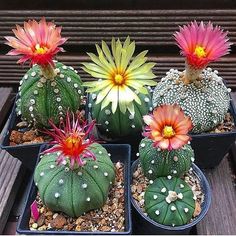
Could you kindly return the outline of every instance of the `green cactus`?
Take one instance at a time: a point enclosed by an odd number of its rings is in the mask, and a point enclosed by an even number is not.
[[[45,154],[35,169],[34,180],[39,190],[40,196],[44,204],[54,211],[61,211],[72,217],[77,217],[93,209],[97,209],[103,206],[107,199],[109,188],[114,181],[115,177],[115,168],[105,148],[103,148],[100,144],[94,143],[87,148],[92,151],[96,157],[96,161],[90,159],[86,159],[86,164],[72,170],[69,167],[69,161],[62,163],[62,165],[57,165],[56,161],[58,156],[57,152]]]
[[[111,108],[111,105],[109,105],[105,108],[101,110],[101,103],[96,104],[96,100],[97,94],[93,93],[91,96],[91,103],[88,104],[91,109],[91,114],[93,119],[96,119],[97,127],[101,133],[106,135],[108,137],[114,138],[131,135],[139,133],[142,129],[143,123],[143,115],[147,114],[150,111],[152,111],[152,105],[151,98],[150,94],[137,94],[141,101],[141,105],[135,102],[134,103],[134,116],[128,110],[124,113],[121,112],[119,108],[118,108],[113,115]]]
[[[185,84],[180,78],[180,73],[176,70],[171,69],[158,85],[156,87],[153,94],[153,106],[156,107],[162,104],[179,104],[184,111],[186,115],[190,116],[192,120],[194,126],[192,132],[195,133],[199,133],[211,130],[215,127],[222,122],[229,108],[230,100],[229,94],[230,90],[226,88],[223,82],[221,77],[218,76],[216,71],[212,71],[209,67],[205,70],[203,70],[202,79],[189,84]]]
[[[153,180],[161,176],[168,176],[168,175],[180,177],[190,169],[191,165],[194,160],[194,152],[190,145],[187,144],[179,149],[169,151],[167,150],[162,150],[158,148],[153,147],[153,141],[145,137],[141,142],[139,146],[140,163],[144,174],[147,178]]]
[[[193,215],[195,208],[195,197],[190,187],[182,180],[180,178],[174,177],[173,178],[159,177],[150,185],[148,187],[145,193],[144,200],[145,198],[145,210],[149,217],[158,223],[165,225],[174,226],[178,226],[183,225],[189,223]]]
[[[76,70],[71,67],[66,66],[61,63],[57,62],[55,66],[54,72],[57,73],[55,77],[51,79],[47,79],[43,76],[41,71],[40,66],[36,65],[31,68],[24,76],[20,83],[19,92],[19,97],[17,101],[17,107],[16,109],[17,115],[21,115],[22,119],[39,127],[49,127],[48,119],[52,119],[54,123],[59,123],[60,119],[64,118],[67,111],[69,108],[72,112],[76,112],[79,108],[81,104],[81,98],[84,94],[84,90],[82,86],[82,82]]]

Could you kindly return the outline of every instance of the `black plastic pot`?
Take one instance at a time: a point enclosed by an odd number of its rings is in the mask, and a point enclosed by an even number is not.
[[[198,216],[190,223],[185,225],[173,227],[160,224],[154,221],[144,214],[131,195],[132,211],[132,215],[134,234],[142,234],[149,235],[149,234],[153,235],[157,234],[164,235],[178,235],[189,234],[193,226],[194,226],[202,220],[208,211],[209,208],[211,203],[211,190],[208,182],[206,178],[200,169],[194,164],[192,165],[193,171],[200,181],[201,187],[203,191],[205,196],[204,201],[201,206],[202,210],[199,216]],[[131,178],[132,178],[132,174],[137,168],[139,161],[139,159],[132,164]]]
[[[37,194],[37,190],[32,177],[31,181],[31,186],[29,189],[23,210],[17,226],[17,230],[16,230],[18,234],[33,235],[56,235],[54,234],[63,235],[98,235],[102,234],[111,235],[127,235],[132,233],[131,207],[130,198],[130,162],[131,150],[130,145],[124,144],[118,144],[120,145],[112,144],[103,144],[104,148],[111,154],[111,158],[114,163],[120,161],[125,165],[124,173],[124,177],[125,183],[124,182],[125,205],[125,227],[124,232],[103,232],[99,231],[95,232],[62,231],[46,230],[48,231],[31,231],[29,228],[29,221],[31,212],[30,211],[30,206],[35,199]],[[49,147],[49,145],[43,145],[40,149],[40,153]],[[39,161],[39,156],[38,159]]]
[[[230,131],[232,132],[216,133],[207,133],[201,134],[191,135],[192,138],[191,145],[194,150],[195,156],[195,163],[201,168],[207,169],[216,167],[222,160],[229,150],[231,146],[235,141],[236,137],[236,131]],[[230,108],[230,112],[234,119],[235,125],[236,123],[236,110],[232,102],[231,101]]]
[[[46,144],[44,143],[24,144],[22,144],[14,146],[10,146],[10,138],[9,140],[11,130],[15,129],[17,123],[21,121],[19,117],[17,117],[15,109],[16,108],[16,104],[14,104],[11,114],[8,120],[8,126],[6,132],[5,132],[1,141],[0,148],[4,149],[14,157],[20,160],[24,166],[28,168],[29,170],[33,171],[35,167],[37,158],[41,145]]]

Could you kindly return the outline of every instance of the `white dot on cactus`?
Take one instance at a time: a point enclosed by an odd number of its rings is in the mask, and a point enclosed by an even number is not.
[[[177,171],[175,170],[173,170],[173,174],[177,174]]]
[[[43,85],[41,82],[38,82],[37,84],[37,88],[38,86],[39,88],[44,86]]]
[[[83,185],[82,183],[82,188],[85,189],[87,188],[87,184],[85,182]]]
[[[168,174],[167,179],[171,180],[169,179],[172,179],[172,177],[173,176],[169,175]]]
[[[32,105],[35,104],[35,100],[34,99],[30,99],[30,102]]]
[[[156,215],[159,215],[160,213],[159,209],[158,211],[157,209],[155,212]]]
[[[78,84],[76,82],[74,85],[74,88],[78,88]]]
[[[67,69],[67,66],[65,65],[61,67],[65,70]]]
[[[54,198],[59,198],[60,196],[60,195],[57,191],[54,196],[56,197]]]
[[[195,160],[195,158],[193,157],[191,157],[191,161],[194,162]]]
[[[189,146],[191,143],[189,140],[188,142]]]
[[[33,119],[34,115],[32,112],[30,115]],[[19,112],[18,111],[18,113],[19,113]]]
[[[152,111],[154,109],[151,107],[150,106],[149,111]]]
[[[111,157],[111,153],[108,153],[108,156]]]
[[[69,168],[67,167],[65,167],[65,172],[68,172],[69,170]]]
[[[86,200],[88,202],[90,202],[91,198],[90,200],[90,197],[87,197]]]
[[[184,212],[187,213],[188,213],[189,209],[188,208],[184,208]]]
[[[78,71],[76,70],[73,71],[76,73],[78,73]]]
[[[79,171],[77,174],[78,176],[82,176],[82,172]]]
[[[194,194],[193,199],[193,200],[197,200],[197,198]]]
[[[102,154],[102,151],[99,151],[99,154]]]
[[[20,95],[18,96],[21,96],[21,92],[17,93]]]
[[[56,100],[57,102],[61,102],[61,98],[59,97],[57,97]]]
[[[52,169],[56,166],[52,164],[53,165],[50,165],[51,170]]]
[[[178,161],[178,157],[176,156],[174,156],[173,159],[176,163]]]
[[[162,150],[159,148],[157,148],[157,151],[160,152]]]
[[[51,86],[54,87],[55,87],[57,83],[54,81],[52,83],[51,81]]]
[[[165,199],[168,204],[172,203],[170,202],[172,201],[168,198],[170,197],[166,197]]]
[[[106,172],[104,172],[104,176],[107,177],[108,175],[108,173]]]
[[[109,132],[109,129],[106,129],[106,132]]]
[[[68,81],[66,82],[71,82],[71,78],[69,77],[68,76],[66,80]]]
[[[21,111],[19,110],[17,114],[20,115],[21,115]]]
[[[108,125],[109,125],[109,121],[105,121],[105,124]]]
[[[152,159],[151,164],[154,164],[156,162],[153,160]]]
[[[78,94],[81,94],[83,92],[80,90],[78,90]],[[83,99],[83,96],[81,96],[81,99]]]
[[[149,183],[152,184],[153,184],[153,180],[150,180]]]
[[[140,154],[138,153],[136,153],[136,155],[138,158]]]
[[[62,106],[58,106],[58,109],[61,110],[62,110]]]
[[[46,173],[42,172],[40,174],[41,177],[45,175],[44,174]]]
[[[114,183],[110,182],[110,186],[111,185]]]
[[[23,81],[22,80],[18,83],[21,85],[22,85]]]
[[[36,90],[35,89],[33,93],[36,95],[38,94],[38,91]]]
[[[183,199],[183,194],[182,193],[178,193],[177,196],[179,199]]]
[[[92,94],[92,98],[93,100],[96,99],[97,95],[96,94]]]
[[[229,94],[232,90],[230,89],[232,88],[229,88],[227,90]]]
[[[180,188],[184,188],[184,185],[182,184],[180,184]]]
[[[165,193],[166,192],[166,188],[164,186],[161,190],[162,193]]]
[[[59,93],[59,89],[55,88],[57,89],[54,89],[54,93]]]
[[[175,211],[176,209],[176,207],[175,206],[171,206],[171,209],[170,207],[171,211]]]
[[[145,102],[149,102],[151,100],[147,97],[145,97],[144,100]]]
[[[148,170],[148,173],[151,174],[154,172],[152,170]]]
[[[176,226],[174,225],[176,224],[172,223],[172,227]]]
[[[140,147],[141,145],[141,147],[145,147],[145,143],[141,143]]]
[[[32,77],[36,76],[36,72],[34,70],[31,74]]]
[[[53,71],[56,73],[60,73],[60,69],[58,68],[57,68]]]
[[[61,180],[60,178],[59,183],[61,186],[64,182],[64,180],[62,179]]]
[[[24,78],[25,80],[28,79],[28,74],[24,75]]]
[[[135,128],[135,125],[131,125],[131,128]]]
[[[38,183],[36,181],[35,185],[38,186]]]
[[[21,86],[19,86],[18,89],[19,92],[21,90]]]
[[[44,77],[40,79],[40,82],[45,83],[47,83],[45,82],[47,81]]]
[[[67,163],[66,159],[65,161],[64,159],[62,162],[63,165],[66,165]]]
[[[153,199],[155,200],[159,197],[157,195],[153,195]]]
[[[106,108],[105,113],[106,115],[110,115],[111,113],[111,111],[107,109]]]
[[[30,106],[29,109],[29,111],[33,111],[33,106]]]
[[[59,112],[59,115],[63,115],[63,112]]]
[[[190,167],[189,171],[193,171],[193,169],[194,168]]]
[[[134,119],[134,115],[132,114],[130,115],[129,116],[130,121],[131,120]]]

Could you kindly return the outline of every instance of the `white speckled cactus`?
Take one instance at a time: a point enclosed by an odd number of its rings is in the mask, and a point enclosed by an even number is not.
[[[99,144],[88,138],[88,135],[94,126],[94,122],[90,125],[83,124],[81,127],[78,119],[75,121],[73,116],[73,121],[71,125],[68,113],[64,131],[57,129],[53,123],[51,123],[55,130],[54,132],[47,132],[55,138],[57,144],[47,150],[41,155],[41,159],[35,170],[34,177],[34,181],[38,188],[40,196],[44,204],[54,211],[61,211],[72,217],[77,217],[90,210],[94,209],[98,209],[104,205],[107,199],[110,186],[113,184],[115,177],[115,168],[106,149]]]
[[[143,123],[142,116],[153,110],[152,109],[152,105],[151,96],[147,86],[153,86],[157,84],[152,79],[156,77],[152,72],[155,63],[146,63],[147,59],[146,55],[147,51],[142,52],[132,59],[135,49],[135,41],[131,42],[128,36],[123,45],[118,38],[117,42],[113,37],[111,44],[111,52],[104,40],[102,43],[102,48],[96,45],[98,56],[92,53],[88,53],[93,63],[83,63],[83,69],[93,77],[99,79],[96,81],[83,83],[88,87],[88,91],[90,94],[91,102],[88,104],[91,109],[92,118],[95,119],[98,124],[99,131],[104,135],[110,138],[118,138],[139,133],[142,129]]]
[[[177,70],[171,69],[156,87],[153,94],[153,103],[154,107],[164,104],[179,104],[187,115],[191,117],[194,126],[192,130],[193,133],[199,133],[211,130],[220,123],[222,122],[229,108],[230,100],[229,93],[231,89],[227,89],[217,71],[214,71],[210,68],[206,68],[208,63],[216,60],[229,52],[230,44],[226,35],[218,26],[214,28],[211,23],[204,25],[202,21],[199,25],[195,22],[180,28],[180,32],[176,32],[174,35],[178,45],[181,49],[181,54],[186,57],[186,67],[184,72],[180,72]]]
[[[15,48],[8,53],[10,55],[23,55],[21,59],[17,62],[23,63],[29,59],[32,67],[24,76],[20,82],[19,91],[19,95],[16,109],[17,115],[21,115],[21,118],[29,123],[39,127],[48,127],[48,119],[52,119],[55,123],[59,123],[60,119],[63,119],[68,109],[73,112],[76,112],[79,108],[81,104],[81,97],[83,97],[84,91],[80,77],[77,75],[77,71],[70,66],[69,67],[60,63],[56,63],[53,59],[56,53],[64,50],[59,46],[67,40],[66,38],[62,38],[60,34],[61,28],[56,26],[51,22],[47,22],[43,17],[40,22],[32,21],[30,20],[24,24],[24,28],[18,26],[14,31],[16,38],[12,37],[6,37],[8,45]]]

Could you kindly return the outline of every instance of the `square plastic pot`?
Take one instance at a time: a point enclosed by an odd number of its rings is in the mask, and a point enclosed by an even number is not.
[[[189,234],[193,226],[194,226],[202,220],[207,213],[209,209],[211,202],[211,190],[208,182],[202,171],[194,164],[193,163],[192,167],[195,174],[200,181],[200,183],[202,190],[204,194],[204,200],[201,206],[202,210],[199,216],[196,217],[191,223],[180,226],[173,227],[160,224],[154,221],[150,218],[144,214],[131,195],[132,211],[132,215],[134,234],[149,235],[185,235]],[[131,176],[132,179],[133,173],[137,168],[139,161],[140,160],[136,160],[132,165]]]
[[[15,109],[16,107],[16,102],[14,105],[11,113],[8,120],[8,126],[6,131],[3,135],[3,137],[1,141],[0,147],[5,150],[14,157],[20,160],[25,167],[31,171],[33,171],[35,167],[40,147],[45,143],[22,144],[21,144],[14,146],[10,146],[10,132],[17,127],[15,125],[21,121],[19,117],[17,117]]]
[[[206,169],[213,168],[219,165],[222,160],[229,150],[231,146],[235,141],[236,137],[236,130],[228,132],[220,133],[207,133],[201,134],[191,135],[192,138],[191,145],[194,150],[195,156],[195,163],[201,168]],[[234,105],[231,100],[230,107],[230,112],[233,117],[235,125],[236,123],[236,111]]]
[[[130,175],[131,163],[130,159],[131,153],[131,149],[130,145],[124,144],[118,144],[120,145],[112,144],[104,144],[103,146],[111,155],[111,160],[115,163],[121,161],[124,165],[124,178],[125,184],[124,182],[125,205],[125,227],[124,232],[103,232],[99,231],[95,232],[85,231],[87,232],[81,231],[82,232],[76,231],[57,231],[53,230],[41,231],[31,231],[29,228],[29,222],[31,213],[30,210],[30,206],[36,198],[37,193],[37,189],[35,185],[32,176],[31,182],[31,186],[29,189],[23,210],[17,226],[17,230],[16,230],[18,234],[31,235],[90,235],[102,235],[100,234],[109,235],[127,235],[132,233],[131,207],[130,198],[131,194],[130,193]],[[40,149],[39,153],[40,153],[49,147],[49,145],[43,145]],[[39,161],[39,154],[38,158]]]

